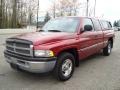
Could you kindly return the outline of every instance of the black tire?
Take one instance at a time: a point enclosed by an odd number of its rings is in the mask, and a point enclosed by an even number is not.
[[[110,42],[109,40],[107,45],[103,50],[103,55],[105,56],[109,56],[111,54],[112,46],[111,40]]]
[[[57,79],[61,81],[66,81],[66,80],[70,79],[73,74],[75,65],[75,60],[73,55],[69,53],[65,52],[60,55],[58,57],[54,71],[54,74]],[[67,61],[71,62],[72,66],[70,74],[66,76],[63,74],[62,68],[63,66]],[[69,66],[70,66],[70,65],[69,64]],[[65,67],[64,66],[64,68],[65,68]],[[68,66],[68,68],[69,68],[69,67]]]

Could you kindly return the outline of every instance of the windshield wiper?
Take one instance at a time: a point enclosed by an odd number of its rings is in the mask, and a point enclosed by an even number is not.
[[[50,32],[61,32],[63,31],[57,30],[47,30]]]
[[[37,30],[40,32],[44,32],[44,30]]]

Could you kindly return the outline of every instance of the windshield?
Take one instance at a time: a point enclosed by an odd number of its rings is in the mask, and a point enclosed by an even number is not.
[[[43,30],[46,32],[71,32],[71,33],[76,31],[77,26],[79,22],[79,20],[75,18],[56,18],[58,19],[53,19],[47,22],[42,29]]]

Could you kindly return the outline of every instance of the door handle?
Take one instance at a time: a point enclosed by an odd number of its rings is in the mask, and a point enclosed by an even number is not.
[[[99,35],[95,35],[95,38],[99,37],[97,36]]]

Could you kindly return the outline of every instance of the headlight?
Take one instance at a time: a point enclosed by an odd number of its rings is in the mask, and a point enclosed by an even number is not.
[[[49,50],[35,50],[34,52],[35,56],[44,57],[53,57],[54,55],[53,51]]]

